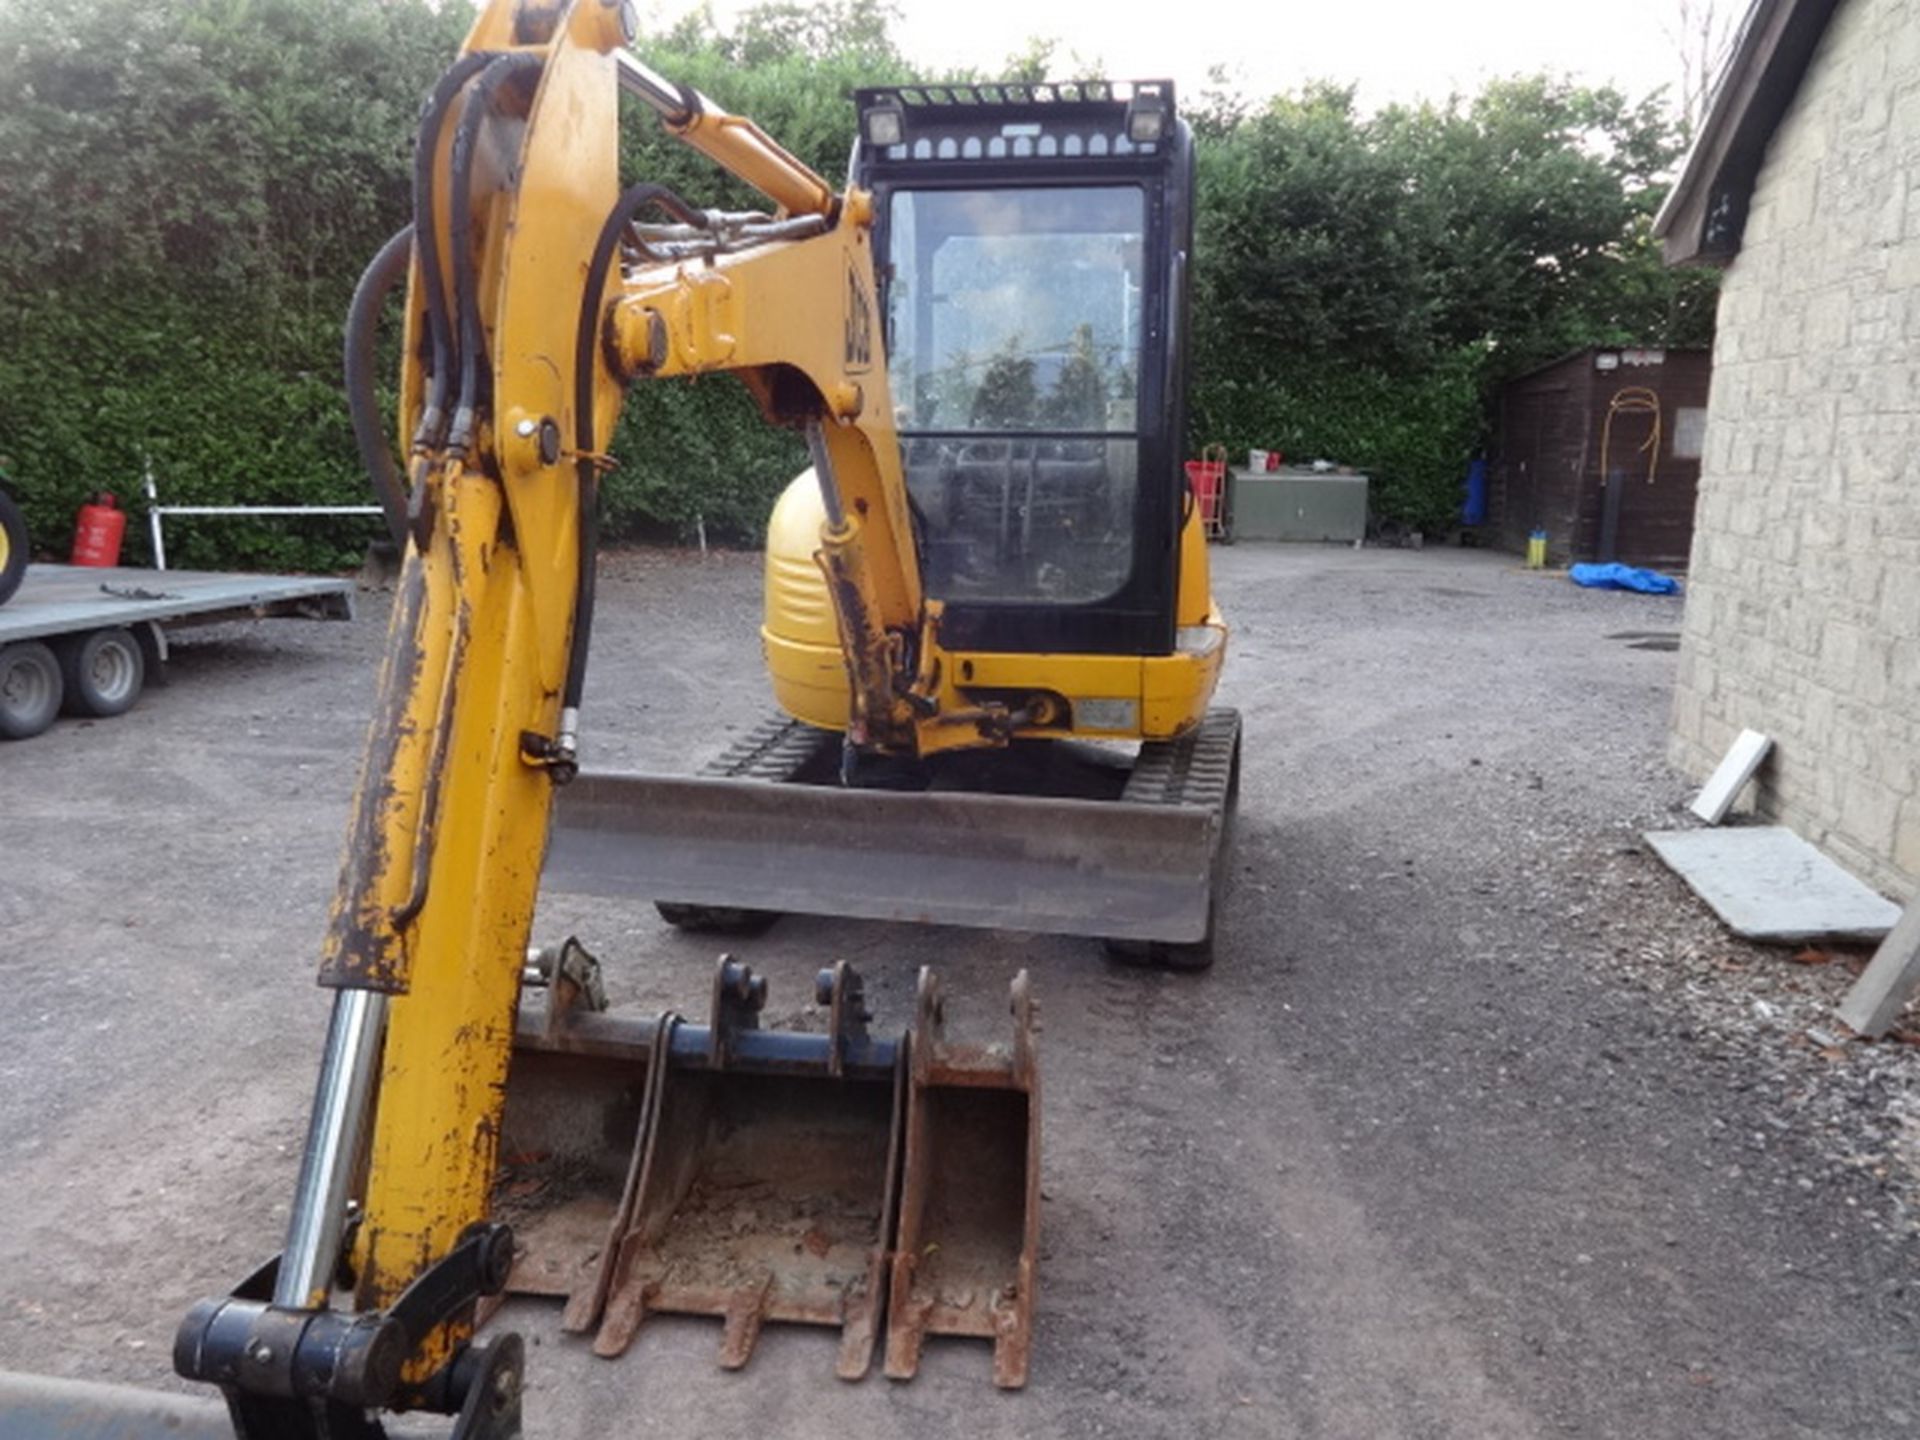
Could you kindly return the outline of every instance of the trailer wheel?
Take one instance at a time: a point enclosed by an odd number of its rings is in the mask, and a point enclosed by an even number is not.
[[[104,719],[124,713],[135,703],[143,687],[145,672],[144,653],[130,629],[115,627],[93,631],[65,642],[58,651],[65,688],[65,707],[70,714]]]
[[[26,641],[0,647],[0,738],[15,740],[29,738],[46,730],[60,712],[64,685],[60,666],[52,650],[40,641]]]
[[[29,557],[28,536],[24,518],[14,501],[5,492],[0,492],[0,604],[11,598],[24,579]]]

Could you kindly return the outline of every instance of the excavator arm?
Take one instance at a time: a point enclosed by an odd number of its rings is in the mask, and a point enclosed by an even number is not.
[[[823,972],[831,1035],[751,1037],[766,986],[737,964],[721,966],[709,1027],[664,1016],[641,1026],[568,1010],[598,979],[591,956],[530,976],[529,940],[555,789],[571,780],[592,610],[595,497],[624,387],[640,379],[733,370],[774,420],[806,432],[829,519],[816,557],[835,597],[861,736],[876,746],[922,747],[938,707],[917,666],[925,617],[881,353],[865,195],[838,194],[754,126],[659,78],[626,56],[632,11],[604,0],[491,0],[421,115],[412,224],[376,258],[352,310],[348,368],[362,450],[406,553],[320,979],[336,994],[283,1253],[230,1294],[195,1306],[177,1336],[177,1372],[219,1385],[241,1436],[379,1436],[381,1410],[427,1409],[455,1415],[458,1437],[518,1434],[521,1343],[511,1334],[475,1339],[481,1305],[530,1264],[493,1205],[517,1042],[568,1058],[590,1050],[650,1097],[620,1120],[639,1136],[605,1229],[600,1270],[568,1305],[572,1329],[618,1311],[624,1335],[659,1287],[642,1276],[662,1219],[687,1193],[648,1177],[695,1173],[704,1131],[666,1129],[672,1068],[696,1073],[677,1093],[723,1094],[731,1084],[815,1087],[833,1103],[876,1086],[877,1240],[858,1300],[835,1290],[846,1329],[841,1374],[863,1374],[889,1281],[895,1312],[888,1373],[910,1376],[928,1329],[996,1336],[1000,1383],[1024,1381],[1037,1179],[1034,1074],[1024,976],[1016,991],[1016,1047],[989,1055],[944,1045],[927,976],[917,1043],[869,1038],[856,976]],[[917,1235],[939,1169],[936,1089],[1018,1090],[1023,1122],[1008,1175],[1021,1269],[971,1313],[945,1312],[889,1250],[896,1224]],[[705,212],[659,186],[616,184],[619,85],[645,97],[671,130],[770,197],[773,215]],[[404,459],[390,452],[373,416],[368,355],[381,297],[404,277],[408,288],[399,428]],[[721,1296],[732,1354],[740,1364],[762,1317],[817,1318],[770,1273],[753,1291]],[[530,1024],[522,991],[548,985],[545,1019]]]
[[[693,223],[634,229],[636,259],[606,314],[605,349],[620,381],[733,371],[747,384],[770,420],[805,432],[827,519],[815,558],[826,579],[840,631],[852,696],[851,738],[862,747],[906,750],[938,748],[918,735],[918,722],[937,713],[937,700],[913,675],[925,611],[886,379],[871,246],[872,200],[858,189],[830,199],[823,181],[734,116],[716,116],[696,93],[683,102],[700,108],[672,129],[773,198],[821,205],[775,218],[701,216]]]

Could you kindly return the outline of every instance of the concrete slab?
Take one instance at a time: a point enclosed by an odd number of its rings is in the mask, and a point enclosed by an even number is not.
[[[1886,936],[1901,916],[1899,908],[1867,887],[1802,838],[1784,827],[1742,827],[1646,833],[1644,837],[1660,858],[1682,878],[1738,936],[1763,942],[1794,943],[1823,939],[1876,942]]]
[[[1771,749],[1772,741],[1767,735],[1745,728],[1736,739],[1719,765],[1707,781],[1690,807],[1692,813],[1710,825],[1719,825],[1741,791],[1752,778]]]
[[[1920,986],[1920,900],[1909,905],[1868,966],[1851,987],[1837,1009],[1838,1017],[1858,1034],[1876,1040],[1894,1026]]]

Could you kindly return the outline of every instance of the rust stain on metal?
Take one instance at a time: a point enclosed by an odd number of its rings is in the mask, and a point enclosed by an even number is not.
[[[404,968],[392,951],[394,938],[387,927],[378,893],[381,879],[391,862],[387,846],[390,813],[399,803],[393,778],[398,754],[414,733],[406,711],[427,655],[419,630],[426,599],[426,570],[416,554],[403,573],[386,663],[383,670],[342,871],[318,977],[323,986],[405,993]]]
[[[847,673],[853,705],[870,723],[872,719],[870,699],[862,690],[860,650],[869,625],[869,617],[859,585],[846,571],[832,552],[823,548],[814,557],[828,585],[841,636],[843,665]]]
[[[614,1236],[606,1307],[595,1337],[596,1354],[623,1354],[648,1312],[699,1314],[723,1319],[720,1365],[737,1369],[747,1363],[765,1321],[824,1325],[840,1329],[839,1375],[857,1379],[871,1367],[883,1291],[899,1122],[900,1076],[863,1080],[818,1075],[765,1075],[731,1069],[665,1071],[625,1221]]]
[[[886,1314],[885,1369],[899,1379],[914,1374],[927,1336],[970,1336],[992,1342],[994,1382],[1009,1389],[1026,1383],[1032,1337],[1039,1198],[1038,1074],[1030,984],[1024,971],[1014,980],[1012,1044],[964,1045],[945,1041],[938,984],[923,971],[916,1025],[893,1050],[892,1068],[858,1069],[827,1058],[868,1036],[856,978],[838,981],[819,1069],[758,1070],[698,1035],[684,1051],[704,1057],[671,1064],[677,1016],[624,1017],[580,1003],[578,987],[548,987],[545,1013],[522,998],[493,1192],[497,1215],[514,1226],[518,1246],[510,1290],[565,1298],[564,1331],[593,1334],[596,1354],[622,1355],[651,1313],[702,1314],[722,1321],[719,1364],[743,1367],[768,1321],[839,1328],[838,1374],[856,1380],[869,1371]],[[716,1032],[727,990],[716,981]]]
[[[453,646],[444,677],[426,775],[426,783],[411,854],[412,878],[408,900],[389,915],[389,926],[397,933],[408,929],[424,907],[435,848],[446,763],[446,749],[451,740],[462,677],[471,638],[471,607],[463,594],[456,606]]]
[[[943,1001],[931,970],[922,969],[912,1052],[900,1213],[892,1271],[885,1369],[889,1378],[913,1377],[927,1335],[975,1336],[993,1341],[995,1384],[1019,1389],[1027,1380],[1031,1346],[1039,1215],[1039,1090],[1030,981],[1024,970],[1012,981],[1013,1041],[1010,1048],[952,1045],[943,1038]]]

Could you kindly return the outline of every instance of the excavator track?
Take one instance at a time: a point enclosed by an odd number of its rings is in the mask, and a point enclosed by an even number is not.
[[[1227,708],[1211,708],[1197,727],[1175,740],[1143,743],[1121,798],[1126,803],[1188,805],[1224,810],[1230,808],[1237,794],[1241,723],[1239,711]]]
[[[762,721],[701,767],[698,773],[712,778],[754,780],[781,783],[795,781],[807,768],[838,745],[839,736],[776,712]]]
[[[1201,808],[1221,819],[1210,875],[1207,929],[1200,941],[1188,942],[1107,938],[1106,949],[1115,959],[1189,970],[1206,969],[1213,961],[1216,926],[1232,864],[1232,824],[1239,786],[1241,727],[1239,711],[1226,708],[1210,709],[1199,726],[1177,740],[1144,744],[1122,796],[1123,803]]]

